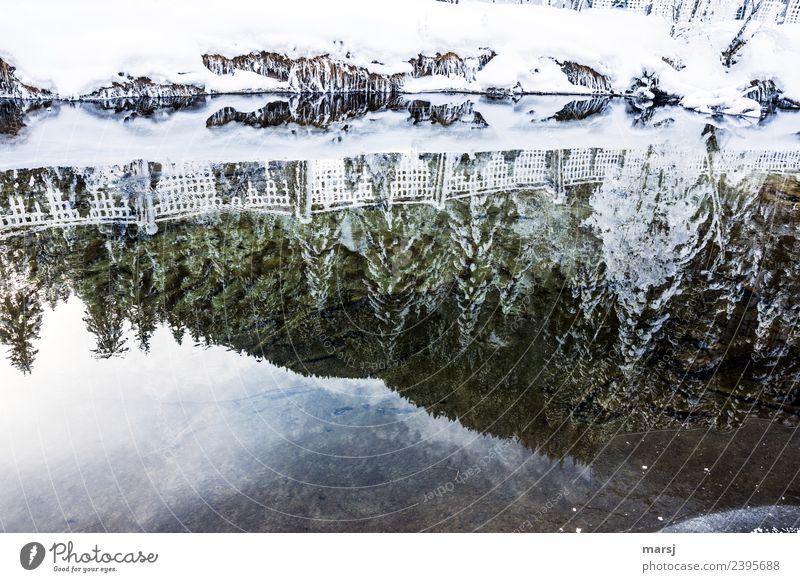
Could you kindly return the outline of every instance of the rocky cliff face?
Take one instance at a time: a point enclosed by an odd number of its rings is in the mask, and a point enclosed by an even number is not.
[[[0,98],[24,99],[37,98],[47,98],[52,97],[49,91],[22,83],[13,72],[17,69],[0,58]]]
[[[791,109],[800,109],[800,102],[785,97],[774,81],[770,79],[765,80],[761,79],[751,81],[750,86],[743,91],[742,96],[753,99],[758,102],[769,111],[776,108]]]
[[[170,99],[194,97],[204,93],[204,88],[191,85],[168,83],[156,83],[147,77],[127,77],[124,81],[115,82],[82,97],[86,100],[131,99]]]
[[[477,73],[497,54],[492,49],[483,49],[478,55],[464,58],[452,52],[431,56],[419,55],[408,62],[412,65],[412,76],[416,78],[438,75],[443,75],[449,77],[461,77],[470,82],[474,81]]]
[[[409,77],[418,78],[438,75],[463,78],[470,82],[474,81],[478,72],[495,56],[495,52],[484,48],[477,56],[462,57],[452,52],[430,56],[420,54],[408,61],[412,68],[411,74],[379,74],[326,55],[292,58],[273,52],[261,51],[229,58],[218,54],[205,54],[202,58],[206,67],[217,75],[228,75],[238,70],[251,72],[288,83],[290,92],[305,93],[394,93],[402,90],[404,81]]]
[[[342,92],[365,93],[391,93],[399,91],[401,87],[402,75],[381,75],[325,55],[293,59],[277,53],[262,51],[230,58],[214,54],[203,55],[203,62],[208,69],[217,74],[224,75],[231,74],[236,70],[248,71],[289,83],[289,90],[298,93],[327,93]]]
[[[556,61],[562,71],[567,77],[571,84],[589,88],[592,93],[603,94],[608,94],[612,93],[612,86],[608,77],[585,65],[570,61]]]

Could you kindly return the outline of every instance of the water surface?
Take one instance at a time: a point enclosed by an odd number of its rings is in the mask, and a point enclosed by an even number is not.
[[[742,149],[728,131],[706,123],[682,145],[641,137],[609,147],[548,147],[387,152],[242,161],[222,149],[207,160],[138,159],[124,163],[19,166],[0,172],[0,385],[2,393],[0,447],[0,526],[6,531],[653,531],[712,513],[778,504],[788,526],[800,501],[797,298],[800,294],[798,219],[800,150]],[[203,132],[238,123],[251,131],[285,131],[298,124],[263,126],[271,112],[215,115]],[[475,106],[436,131],[486,130],[492,125],[476,127]],[[9,149],[28,147],[24,133]]]

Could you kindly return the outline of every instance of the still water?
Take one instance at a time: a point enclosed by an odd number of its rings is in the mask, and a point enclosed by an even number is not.
[[[796,525],[800,500],[800,406],[797,316],[800,309],[799,150],[727,149],[709,125],[691,148],[650,142],[631,146],[383,153],[266,161],[147,161],[91,166],[19,167],[0,172],[0,528],[9,531],[653,531],[709,515],[776,504],[785,507],[779,526]],[[228,115],[217,122],[257,125],[264,115]]]

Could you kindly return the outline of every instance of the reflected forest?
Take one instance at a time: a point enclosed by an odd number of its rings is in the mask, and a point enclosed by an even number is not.
[[[796,426],[800,409],[797,320],[800,279],[800,244],[797,236],[799,184],[781,153],[753,152],[725,155],[711,141],[703,153],[663,149],[514,151],[479,154],[368,155],[340,160],[178,165],[141,162],[105,168],[50,168],[1,172],[0,277],[0,341],[11,364],[23,375],[36,371],[37,342],[47,311],[74,296],[85,306],[84,324],[94,337],[96,358],[124,358],[132,350],[149,351],[152,333],[167,326],[177,342],[221,346],[311,377],[378,378],[410,402],[482,433],[513,439],[548,455],[587,458],[614,433],[685,427],[735,428],[753,416]]]

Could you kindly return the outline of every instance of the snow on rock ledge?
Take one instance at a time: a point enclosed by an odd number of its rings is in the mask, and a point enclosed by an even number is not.
[[[742,90],[742,96],[747,97],[759,102],[763,107],[769,110],[777,108],[786,109],[800,109],[800,100],[796,100],[785,97],[782,90],[778,87],[774,81],[770,79],[766,80],[757,79],[750,82],[750,86]]]
[[[476,80],[477,73],[484,68],[486,64],[497,55],[492,49],[484,48],[475,56],[463,58],[452,52],[430,56],[420,54],[409,62],[412,67],[411,77],[418,78],[440,75],[448,77],[463,77],[468,83]]]
[[[611,81],[607,76],[600,73],[588,66],[569,61],[557,62],[563,72],[571,84],[588,88],[592,93],[599,94],[609,94],[613,93]]]
[[[0,97],[14,99],[43,99],[50,98],[51,94],[45,90],[31,86],[21,82],[14,73],[16,69],[2,59],[0,59]]]
[[[391,93],[400,91],[403,74],[382,75],[348,63],[333,59],[326,55],[311,57],[300,57],[295,59],[273,52],[262,51],[230,58],[215,54],[206,54],[202,57],[204,65],[211,71],[219,75],[231,75],[237,70],[247,71],[288,83],[287,87],[289,91],[299,93],[331,93],[335,92],[374,93]]]
[[[761,104],[754,99],[744,96],[741,91],[733,90],[719,90],[721,91],[699,92],[685,96],[681,101],[682,106],[702,113],[711,114],[737,115],[747,117],[761,117],[762,112]]]
[[[440,76],[450,79],[459,78],[468,83],[475,82],[477,73],[496,55],[491,49],[483,49],[475,56],[462,57],[452,52],[430,56],[420,54],[408,61],[410,72],[386,74],[369,70],[332,57],[328,54],[311,57],[292,58],[275,52],[261,51],[229,58],[218,54],[205,54],[202,58],[204,65],[216,75],[230,75],[238,71],[246,71],[287,83],[287,90],[296,93],[394,93],[402,90],[407,79]],[[377,61],[372,65],[381,65]]]
[[[129,78],[124,82],[114,82],[109,86],[101,88],[82,97],[86,100],[142,99],[169,99],[193,97],[204,93],[204,89],[200,87],[170,83],[155,83],[147,77]]]
[[[199,94],[254,92],[329,93],[354,92],[384,94],[443,91],[465,91],[504,96],[529,93],[632,94],[642,101],[684,98],[684,104],[701,111],[755,115],[754,101],[780,106],[800,103],[800,37],[795,26],[763,23],[730,69],[721,65],[720,54],[740,25],[735,22],[709,25],[696,33],[672,38],[669,21],[624,11],[592,10],[581,12],[525,4],[445,3],[429,0],[300,0],[252,3],[245,0],[227,0],[224,5],[208,0],[142,1],[119,17],[101,0],[10,2],[0,20],[0,96],[27,99],[93,99],[183,97]],[[778,99],[768,95],[770,86],[754,89],[748,84],[754,79],[770,80],[781,92]]]

